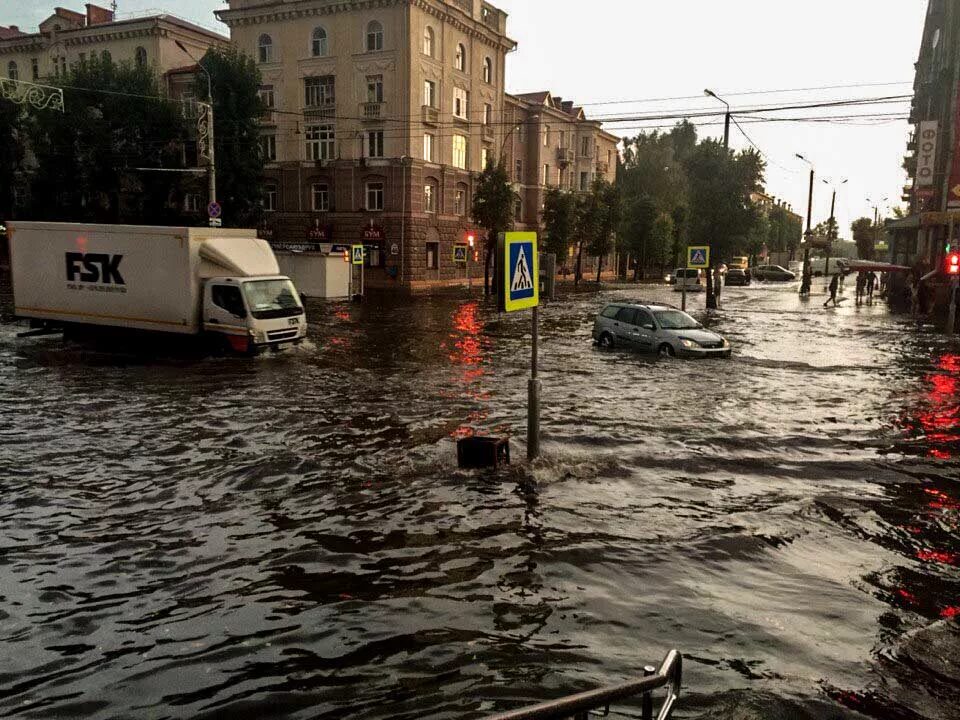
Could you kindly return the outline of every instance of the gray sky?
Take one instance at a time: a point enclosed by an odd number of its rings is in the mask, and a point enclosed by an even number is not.
[[[508,58],[508,89],[514,93],[545,89],[584,104],[590,116],[662,113],[684,109],[723,108],[717,101],[701,96],[704,88],[712,89],[736,107],[910,94],[927,0],[807,0],[803,3],[763,0],[656,2],[649,0],[593,0],[588,3],[558,0],[492,0],[511,15],[507,29],[520,48]],[[744,123],[743,129],[768,157],[767,190],[806,214],[808,167],[793,156],[800,152],[815,163],[819,178],[850,179],[838,194],[837,211],[842,236],[848,236],[851,220],[872,213],[867,197],[898,205],[905,179],[901,164],[910,127],[903,121],[876,121]],[[81,0],[1,2],[0,24],[15,24],[32,31],[56,3],[82,10]],[[212,12],[227,5],[217,0],[162,0],[165,10],[227,33]],[[853,113],[895,113],[909,107],[906,103],[865,108],[783,112],[772,117]],[[814,224],[829,216],[830,191],[818,178],[815,189]],[[855,87],[766,95],[738,95],[734,93],[859,84]],[[156,8],[157,0],[119,0],[119,14]],[[617,134],[635,134],[639,123],[608,123],[607,128]],[[736,126],[731,131],[731,144],[739,149],[750,145]],[[622,102],[697,95],[696,98],[658,102]],[[722,126],[701,127],[701,134],[722,136]]]

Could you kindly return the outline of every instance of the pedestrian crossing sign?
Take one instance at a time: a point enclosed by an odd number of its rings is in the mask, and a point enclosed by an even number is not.
[[[532,232],[511,232],[504,235],[504,287],[505,311],[512,312],[532,308],[539,305],[539,267],[537,234]]]
[[[688,258],[687,267],[691,269],[705,269],[709,268],[710,262],[710,246],[688,246]]]
[[[361,245],[352,245],[352,265],[363,265],[364,261],[364,247]]]
[[[455,244],[453,250],[453,259],[456,264],[466,264],[468,260],[468,246],[465,244]]]

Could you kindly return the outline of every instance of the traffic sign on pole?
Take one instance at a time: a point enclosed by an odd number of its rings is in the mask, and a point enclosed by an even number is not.
[[[467,263],[468,253],[468,246],[465,244],[455,244],[453,247],[453,261],[458,264],[463,264]]]
[[[512,312],[537,307],[539,303],[539,265],[537,234],[530,232],[512,232],[504,234],[504,251],[503,255],[505,312]]]
[[[709,268],[710,262],[710,246],[689,246],[687,249],[687,267],[690,269],[705,269]]]
[[[352,245],[352,265],[363,265],[364,259],[364,247],[361,245]]]
[[[211,201],[207,207],[208,217],[212,219],[216,219],[221,218],[222,214],[222,207],[217,201]]]

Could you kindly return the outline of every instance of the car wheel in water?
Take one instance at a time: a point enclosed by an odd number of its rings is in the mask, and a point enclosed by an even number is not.
[[[612,350],[615,346],[615,342],[613,336],[609,333],[603,333],[598,340],[598,345],[601,349],[608,350]]]
[[[659,355],[662,357],[668,357],[672,358],[676,356],[674,348],[668,343],[663,343],[659,348]]]

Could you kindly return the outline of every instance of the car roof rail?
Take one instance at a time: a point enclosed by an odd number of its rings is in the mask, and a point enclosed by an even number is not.
[[[659,301],[635,300],[632,299],[624,302],[627,304],[650,307],[648,306],[664,307],[672,309],[679,309],[673,305],[665,302]]]

